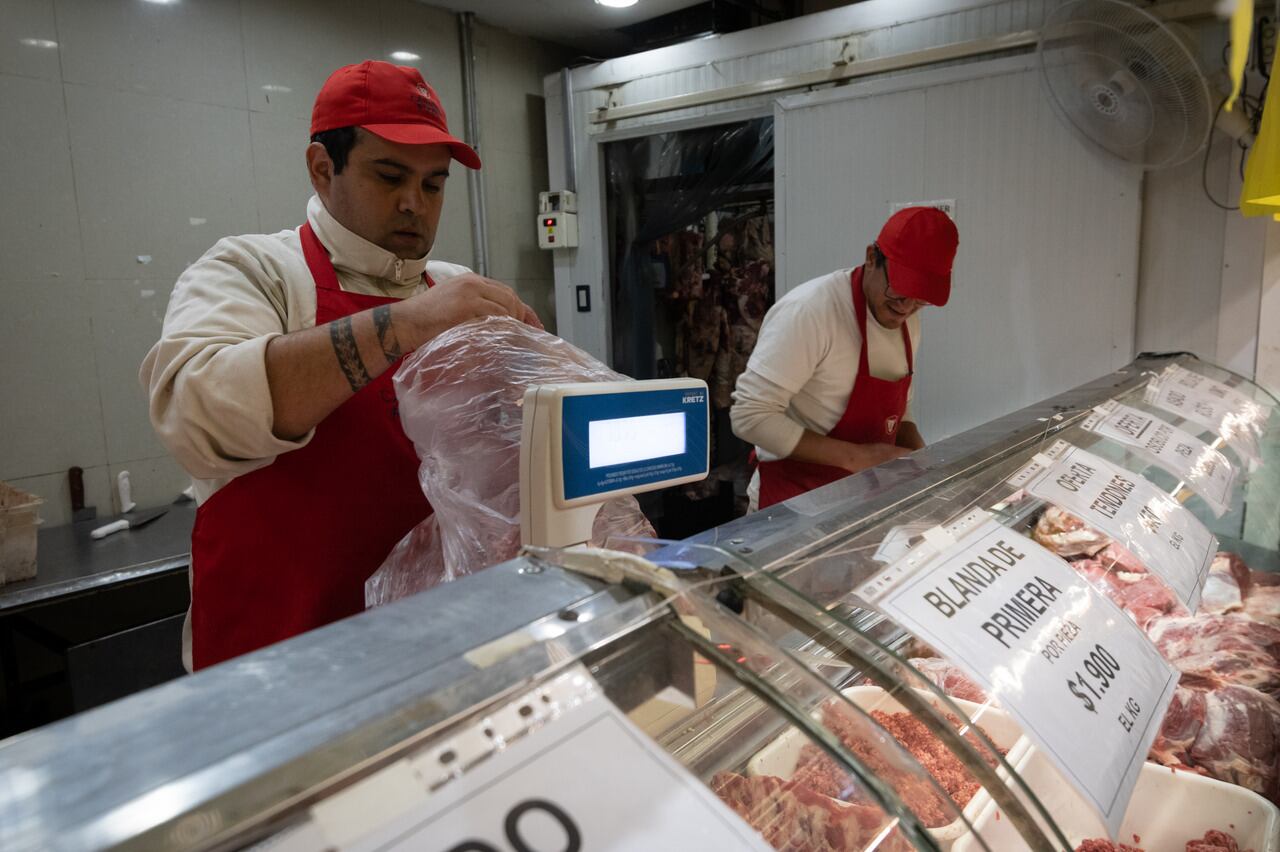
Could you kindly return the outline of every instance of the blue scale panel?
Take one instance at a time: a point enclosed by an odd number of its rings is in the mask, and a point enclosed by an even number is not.
[[[706,473],[708,455],[708,399],[703,389],[675,389],[563,397],[562,404],[562,448],[564,500],[571,500]]]

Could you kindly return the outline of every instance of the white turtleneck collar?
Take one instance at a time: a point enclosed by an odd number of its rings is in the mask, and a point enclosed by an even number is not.
[[[429,258],[403,259],[352,232],[334,218],[317,195],[312,195],[307,206],[308,220],[320,241],[328,251],[335,269],[384,281],[391,288],[418,288]]]

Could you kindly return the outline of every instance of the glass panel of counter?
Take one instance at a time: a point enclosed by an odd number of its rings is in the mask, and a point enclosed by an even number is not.
[[[912,668],[956,700],[1005,711],[1030,746],[1004,759],[1017,770],[1009,785],[1044,830],[1046,810],[1073,848],[1105,850],[1112,840],[1143,849],[1280,848],[1280,612],[1277,573],[1277,428],[1267,392],[1202,362],[1179,360],[1179,373],[1152,373],[1150,385],[1129,390],[1096,409],[1066,410],[1047,420],[1041,439],[1009,448],[883,512],[763,570],[741,567],[750,600],[774,599],[760,623],[768,625],[781,601],[808,601],[810,632],[829,637],[852,632],[878,647],[869,655],[910,689]],[[1217,391],[1226,406],[1179,415],[1155,392],[1171,383],[1204,393],[1218,382],[1257,403]],[[982,801],[972,826],[994,848],[1023,848],[1001,802]],[[801,657],[840,690],[866,681],[867,664],[834,669]],[[1191,459],[1185,469],[1163,456],[1164,443],[1182,441]],[[1233,473],[1225,488],[1220,477],[1223,458]],[[785,627],[774,625],[777,641],[786,647]],[[1158,431],[1166,433],[1154,447],[1145,442]],[[821,502],[820,490],[801,499]]]
[[[566,612],[467,654],[482,669],[449,688],[462,696],[477,682],[524,671],[520,686],[421,736],[393,762],[310,809],[307,820],[289,830],[300,845],[319,836],[342,850],[432,848],[479,851],[625,848],[806,850],[943,849],[965,836],[974,849],[995,849],[973,822],[985,801],[1008,804],[1000,823],[1037,851],[1061,848],[1045,811],[1035,815],[1006,786],[1026,742],[998,709],[952,700],[908,666],[875,668],[875,682],[834,687],[830,671],[868,671],[862,661],[876,649],[851,629],[834,638],[796,615],[813,606],[797,597],[781,608],[775,595],[745,602],[743,577],[717,570],[718,551],[699,553],[697,566],[671,557],[679,544],[620,542],[654,557],[652,563],[624,553],[545,551],[538,555],[554,564],[620,574],[621,582],[653,588],[646,604],[589,614]]]

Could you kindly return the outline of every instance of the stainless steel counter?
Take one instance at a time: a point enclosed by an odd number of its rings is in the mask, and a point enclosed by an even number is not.
[[[120,843],[203,806],[213,805],[236,788],[281,769],[280,785],[267,784],[253,796],[262,806],[287,800],[306,777],[337,771],[335,764],[305,769],[294,765],[310,755],[475,670],[462,653],[592,595],[602,586],[552,568],[522,575],[520,563],[508,563],[427,593],[366,613],[98,709],[0,743],[0,849],[98,849]],[[388,743],[365,740],[356,751],[385,749]],[[356,762],[367,755],[346,751],[341,760]],[[179,848],[184,844],[156,842],[151,848]]]
[[[0,616],[15,613],[27,608],[169,573],[185,572],[189,564],[190,538],[195,516],[195,503],[174,504],[166,515],[137,530],[127,530],[96,541],[89,537],[90,531],[109,522],[111,518],[103,518],[39,530],[37,546],[37,575],[31,579],[0,586]]]

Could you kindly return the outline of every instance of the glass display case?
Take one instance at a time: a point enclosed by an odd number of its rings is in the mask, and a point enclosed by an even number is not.
[[[1258,386],[1192,358],[1147,356],[1118,372],[913,454],[684,541],[614,540],[608,550],[527,550],[521,558],[0,745],[0,844],[3,848],[584,850],[593,849],[1109,849],[1280,849],[1280,573],[1280,491],[1274,399]]]

